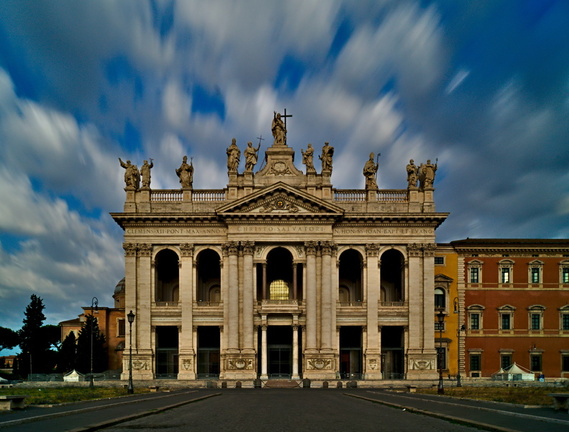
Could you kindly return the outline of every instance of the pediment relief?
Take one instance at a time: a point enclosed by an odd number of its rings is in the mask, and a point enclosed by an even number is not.
[[[282,183],[253,193],[226,205],[218,209],[218,214],[223,215],[248,213],[253,214],[285,213],[289,214],[316,214],[339,215],[343,213],[342,209],[332,204],[311,195],[305,192],[297,190]]]

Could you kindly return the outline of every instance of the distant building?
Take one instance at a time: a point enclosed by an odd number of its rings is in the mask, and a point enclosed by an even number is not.
[[[459,290],[464,292],[464,313],[466,329],[465,362],[466,374],[470,377],[487,377],[515,363],[533,372],[537,376],[569,378],[569,240],[525,239],[468,239],[451,242],[459,256]]]
[[[74,319],[58,323],[61,329],[61,341],[63,342],[68,335],[74,331],[76,339],[85,321],[85,315],[93,315],[97,320],[100,331],[105,337],[108,359],[108,368],[111,370],[121,370],[125,336],[125,315],[124,304],[125,292],[124,294],[125,283],[123,278],[116,286],[113,294],[114,302],[114,308],[102,307],[95,307],[86,306],[82,308],[84,312]]]

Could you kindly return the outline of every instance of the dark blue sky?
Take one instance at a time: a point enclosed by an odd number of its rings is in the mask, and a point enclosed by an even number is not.
[[[558,0],[421,1],[417,0],[377,1],[167,1],[4,1],[0,2],[0,258],[0,326],[19,328],[31,293],[44,297],[49,323],[72,318],[96,295],[102,305],[111,305],[113,288],[123,274],[122,232],[107,214],[122,209],[124,195],[119,157],[141,165],[144,159],[154,158],[153,188],[178,188],[174,170],[187,154],[196,166],[194,186],[198,188],[223,188],[227,182],[225,150],[234,136],[241,148],[259,136],[269,137],[272,112],[286,110],[295,116],[288,120],[288,142],[298,153],[311,142],[317,150],[328,140],[336,149],[332,180],[336,188],[362,188],[362,168],[370,152],[382,152],[378,181],[382,189],[406,188],[405,164],[412,158],[419,163],[438,158],[439,171],[435,182],[437,209],[452,214],[438,231],[438,242],[471,237],[569,238],[569,2]]]

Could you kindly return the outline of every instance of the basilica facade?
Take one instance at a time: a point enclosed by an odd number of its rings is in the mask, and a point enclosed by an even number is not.
[[[303,171],[294,164],[295,150],[287,143],[281,117],[276,114],[272,126],[274,139],[258,165],[258,148],[249,143],[244,150],[244,172],[239,172],[241,151],[234,139],[227,149],[228,182],[223,190],[194,189],[192,164],[185,159],[177,171],[181,187],[174,190],[153,190],[150,185],[150,166],[146,161],[140,170],[128,161],[120,163],[125,169],[126,197],[123,211],[111,214],[124,231],[125,269],[125,311],[135,313],[134,323],[126,326],[123,378],[128,377],[128,353],[132,347],[132,371],[134,380],[168,377],[184,380],[212,379],[247,381],[279,378],[320,380],[355,379],[361,380],[430,379],[437,378],[437,354],[434,335],[435,231],[449,214],[436,211],[432,182],[436,167],[428,163],[417,168],[412,162],[401,170],[404,190],[379,190],[375,178],[378,166],[372,154],[364,166],[365,189],[339,190],[332,186],[333,148],[326,142],[322,148],[320,173],[314,167],[312,145],[302,152]]]

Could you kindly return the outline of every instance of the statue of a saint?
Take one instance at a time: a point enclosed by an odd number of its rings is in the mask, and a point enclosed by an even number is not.
[[[260,142],[256,149],[253,147],[252,142],[248,142],[247,147],[244,152],[245,160],[245,172],[252,172],[254,167],[257,163],[258,159],[258,152],[260,148]]]
[[[240,155],[241,153],[239,149],[236,144],[236,139],[233,137],[231,145],[227,148],[226,153],[228,158],[227,163],[227,167],[229,172],[237,172],[238,167],[240,160]]]
[[[334,147],[330,146],[328,142],[325,142],[325,144],[322,149],[322,154],[318,157],[321,159],[322,167],[322,172],[326,171],[330,173],[332,172],[332,163],[334,151]]]
[[[366,183],[365,185],[366,189],[376,189],[378,188],[376,180],[376,175],[378,168],[378,164],[374,160],[374,153],[370,153],[369,160],[365,164],[363,170],[363,174],[366,179]]]
[[[125,164],[119,157],[119,160],[121,167],[125,168],[124,180],[127,188],[137,190],[139,189],[140,181],[140,174],[136,165],[132,164],[130,160],[127,160]]]
[[[153,168],[153,160],[154,159],[150,158],[150,165],[147,160],[144,160],[144,162],[140,170],[141,175],[142,179],[142,188],[146,188],[147,190],[150,186],[151,180],[151,168]]]
[[[415,160],[411,159],[409,164],[407,164],[406,168],[408,179],[407,177],[408,183],[408,188],[416,188],[417,184],[418,176],[418,169],[416,165],[415,166],[414,161]]]
[[[313,158],[314,150],[312,146],[312,144],[308,144],[307,150],[305,151],[301,149],[301,151],[303,158],[302,162],[305,164],[307,173],[310,172],[315,172],[315,168],[313,164]]]
[[[193,180],[193,174],[194,170],[192,160],[189,165],[187,162],[187,156],[183,156],[183,161],[180,167],[176,171],[177,176],[178,174],[179,179],[182,189],[187,189],[192,188]]]
[[[422,164],[419,168],[419,179],[421,183],[421,189],[432,188],[434,183],[435,175],[437,168],[437,163],[431,165],[431,160],[427,160],[427,164]],[[437,161],[438,163],[438,158]]]
[[[274,145],[286,145],[286,135],[287,131],[286,130],[280,113],[274,112],[274,117],[272,123],[272,133],[274,137]]]

